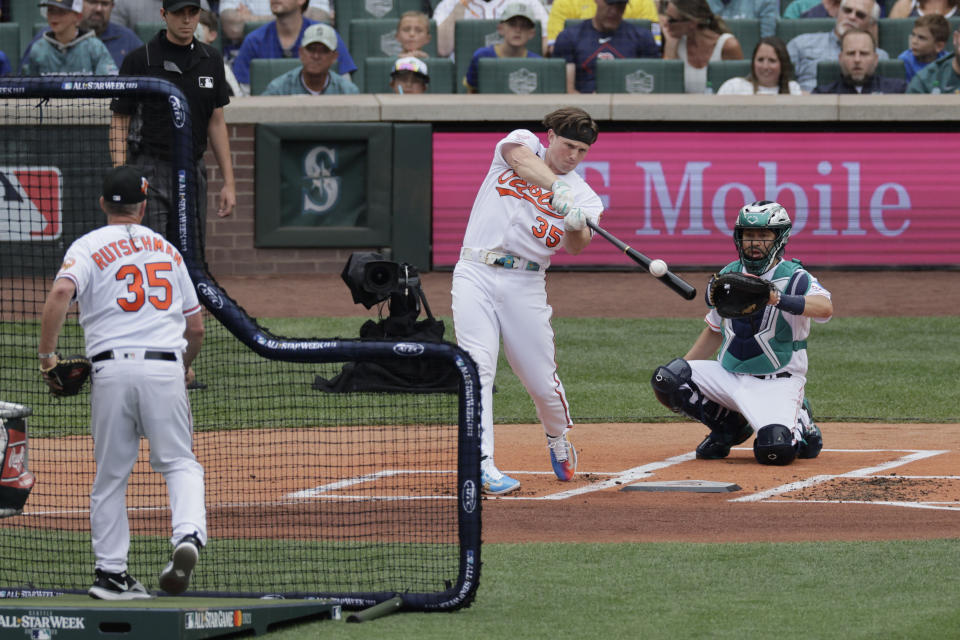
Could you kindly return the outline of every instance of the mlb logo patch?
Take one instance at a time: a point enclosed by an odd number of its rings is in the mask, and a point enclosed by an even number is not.
[[[0,242],[47,241],[59,238],[62,232],[62,213],[63,181],[61,171],[56,167],[0,167]]]
[[[208,89],[212,89],[214,86],[214,81],[213,77],[209,76],[199,76],[199,84],[200,88]]]

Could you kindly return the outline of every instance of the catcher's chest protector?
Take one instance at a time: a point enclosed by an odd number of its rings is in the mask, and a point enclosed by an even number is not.
[[[0,452],[2,459],[0,466],[0,518],[20,514],[34,483],[34,477],[27,467],[27,441],[25,416],[30,414],[29,409],[20,405],[1,403],[7,406],[0,409]]]

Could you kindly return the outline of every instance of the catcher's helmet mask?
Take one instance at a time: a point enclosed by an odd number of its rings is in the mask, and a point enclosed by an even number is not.
[[[740,209],[734,229],[734,240],[741,262],[749,273],[760,276],[767,271],[782,258],[792,227],[792,222],[785,208],[777,202],[763,200],[748,204]],[[760,258],[751,258],[746,255],[744,249],[743,235],[745,229],[766,229],[774,231],[775,237],[766,254]]]

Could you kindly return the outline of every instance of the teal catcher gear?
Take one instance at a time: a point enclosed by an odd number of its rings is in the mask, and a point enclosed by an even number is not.
[[[734,230],[734,239],[741,262],[749,273],[759,276],[769,270],[774,263],[782,257],[792,227],[792,223],[786,209],[779,203],[763,200],[746,205],[740,209]],[[764,257],[759,259],[751,259],[745,256],[743,248],[743,233],[744,229],[769,229],[777,233],[772,245]]]

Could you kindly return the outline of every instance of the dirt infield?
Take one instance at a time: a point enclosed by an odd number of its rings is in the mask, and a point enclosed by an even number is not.
[[[798,461],[786,468],[758,466],[749,448],[738,448],[724,461],[697,461],[692,450],[707,431],[699,424],[583,424],[576,427],[571,436],[580,453],[579,475],[569,484],[557,482],[551,472],[540,425],[504,425],[497,428],[498,466],[522,481],[520,493],[484,501],[484,540],[490,542],[589,542],[656,541],[719,542],[840,540],[955,537],[960,521],[960,425],[822,424],[826,447],[818,459]],[[684,301],[647,274],[622,272],[588,273],[563,272],[547,274],[548,297],[557,317],[701,317],[704,311],[702,300]],[[836,316],[955,315],[960,307],[960,271],[894,272],[825,272],[817,274],[834,296]],[[282,278],[223,278],[219,284],[255,317],[325,316],[377,316],[351,301],[349,291],[338,275]],[[695,480],[734,483],[742,489],[731,493],[619,491],[625,484],[658,480]],[[450,316],[450,272],[423,274],[424,290],[434,314]],[[709,273],[680,273],[701,291]]]

